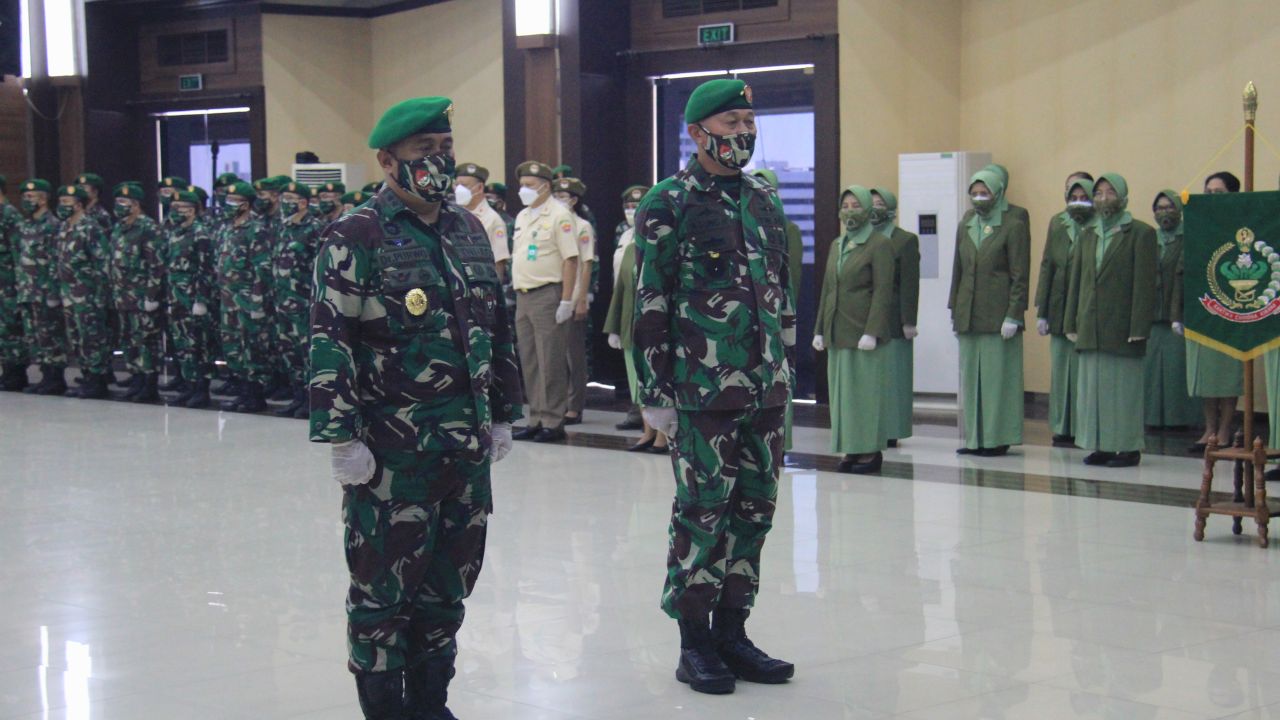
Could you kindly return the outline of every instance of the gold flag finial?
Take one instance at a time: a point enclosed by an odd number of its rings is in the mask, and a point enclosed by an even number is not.
[[[1256,118],[1258,103],[1258,95],[1257,90],[1253,82],[1249,81],[1244,90],[1243,97],[1245,114],[1247,122],[1253,123]]]

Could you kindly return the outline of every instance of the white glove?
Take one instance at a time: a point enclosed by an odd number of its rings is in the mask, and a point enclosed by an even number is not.
[[[1078,333],[1067,333],[1066,335],[1067,339],[1073,343],[1077,342],[1078,338]]]
[[[663,433],[670,439],[674,439],[677,427],[676,409],[668,407],[658,407],[656,408],[642,408],[642,415],[648,426]]]
[[[353,440],[348,442],[331,444],[331,468],[334,480],[344,486],[354,486],[366,484],[371,480],[375,472],[375,459],[366,445],[361,440]]]
[[[877,340],[875,336],[864,334],[860,339],[857,346],[858,350],[867,351],[876,349],[877,345]]]
[[[594,293],[588,293],[587,298],[588,305],[589,304],[594,303]]]
[[[1003,339],[1007,340],[1012,338],[1017,334],[1019,327],[1016,323],[1007,321],[1002,323],[1000,333]]]
[[[50,308],[55,308],[60,306],[64,303],[59,299],[47,299],[45,305]]]
[[[194,316],[205,316],[208,312],[207,306],[201,302],[195,302],[192,307],[191,314]]]
[[[919,332],[916,326],[912,325],[904,325],[902,329],[905,339],[912,340],[918,336]]]
[[[1131,343],[1142,342],[1147,339],[1144,337],[1134,337],[1132,336],[1127,339],[1127,342]]]
[[[1179,322],[1173,322],[1171,326],[1174,333],[1179,336],[1184,336],[1184,327],[1183,323]]]
[[[571,301],[561,300],[555,313],[555,320],[557,324],[563,324],[572,318],[574,311],[574,303]]]
[[[491,428],[491,444],[489,456],[492,463],[496,463],[505,458],[512,448],[513,441],[512,434],[512,426],[508,423],[494,423]]]
[[[145,300],[143,306],[144,311],[149,313],[154,312],[159,309],[160,305],[157,301]]]
[[[250,311],[250,318],[254,320],[260,320],[266,318],[266,313],[259,311]]]
[[[815,335],[812,342],[812,346],[815,351],[821,352],[825,350],[825,341],[823,335]]]
[[[1049,323],[1047,319],[1042,318],[1037,320],[1037,331],[1040,336],[1045,336],[1049,334]]]
[[[610,333],[608,337],[608,343],[609,347],[620,350],[622,348],[621,343],[621,338],[619,334],[614,333]]]

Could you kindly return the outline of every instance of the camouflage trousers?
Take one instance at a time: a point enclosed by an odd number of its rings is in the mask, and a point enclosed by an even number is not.
[[[349,668],[353,672],[378,672],[415,665],[428,657],[451,657],[457,654],[456,636],[464,618],[463,600],[470,595],[482,567],[488,516],[492,510],[488,457],[468,459],[455,453],[381,451],[374,449],[378,467],[370,484],[345,488],[343,504],[345,554],[351,578],[347,599]]]
[[[207,304],[208,314],[204,317],[207,323],[206,330],[203,336],[205,344],[205,356],[210,364],[219,359],[223,359],[223,343],[221,335],[222,319],[222,306],[220,301],[216,296]]]
[[[121,330],[121,348],[124,353],[127,371],[136,374],[151,374],[157,372],[160,356],[160,345],[162,333],[160,320],[163,316],[160,312],[130,311],[120,311],[119,315]]]
[[[28,356],[27,343],[24,333],[24,325],[19,304],[14,300],[12,298],[0,300],[0,363],[7,365],[26,365]]]
[[[74,357],[83,376],[96,375],[107,375],[110,371],[111,352],[106,321],[106,311],[101,305],[89,302],[65,303],[63,307],[69,348],[68,354]]]
[[[718,607],[740,609],[752,607],[759,585],[760,554],[774,514],[783,449],[785,406],[735,411],[678,411],[678,429],[671,448],[677,487],[669,532],[668,574],[660,606],[673,618],[706,618]]]
[[[227,365],[229,371],[234,377],[243,379],[245,367],[240,324],[240,315],[232,299],[225,292],[220,304],[219,313],[220,320],[218,330],[220,353]]]
[[[292,387],[301,388],[305,385],[307,376],[309,335],[310,327],[309,308],[304,306],[296,311],[289,311],[278,309],[275,317],[277,350],[279,361],[279,368],[288,379]]]
[[[170,317],[169,326],[174,358],[178,364],[180,374],[183,379],[190,382],[212,378],[212,363],[208,353],[209,345],[209,337],[212,333],[210,315],[198,316],[186,314],[179,317]]]
[[[273,369],[272,356],[273,348],[269,341],[270,335],[268,329],[273,324],[270,317],[255,319],[247,312],[237,310],[235,348],[240,364],[240,371],[236,374],[251,383],[267,384],[271,378]]]
[[[67,337],[62,306],[50,307],[43,303],[23,303],[20,308],[29,357],[35,363],[53,365],[65,365],[67,361]]]

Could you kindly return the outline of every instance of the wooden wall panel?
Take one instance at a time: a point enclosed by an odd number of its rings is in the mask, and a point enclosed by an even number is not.
[[[262,40],[261,15],[253,14],[228,17],[168,21],[144,24],[138,27],[138,63],[141,93],[146,94],[163,94],[178,93],[179,75],[199,73],[204,75],[204,92],[215,92],[262,85]],[[229,55],[227,63],[161,67],[158,63],[158,37],[162,35],[210,31],[224,29],[229,33]]]
[[[10,187],[14,187],[21,181],[28,177],[28,149],[29,141],[26,103],[23,98],[18,78],[11,76],[4,76],[0,85],[0,174],[6,176]]]
[[[715,13],[669,19],[662,16],[662,0],[631,0],[631,50],[639,51],[689,49],[697,47],[697,26],[725,22],[735,22],[736,44],[804,38],[813,35],[835,35],[838,30],[837,0],[779,0],[777,6],[757,9]]]

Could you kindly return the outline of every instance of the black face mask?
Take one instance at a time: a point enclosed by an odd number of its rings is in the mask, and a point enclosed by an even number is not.
[[[322,200],[319,204],[319,209],[322,215],[330,215],[337,209],[337,203],[331,200]]]
[[[132,207],[126,203],[118,203],[114,205],[113,210],[114,216],[118,219],[122,220],[130,216],[132,212]]]
[[[260,214],[265,215],[272,211],[272,201],[264,197],[259,197],[254,199],[253,204],[253,209]]]
[[[400,161],[398,180],[402,187],[426,201],[433,203],[441,202],[452,187],[456,171],[456,163],[452,153],[437,153],[412,161]]]

